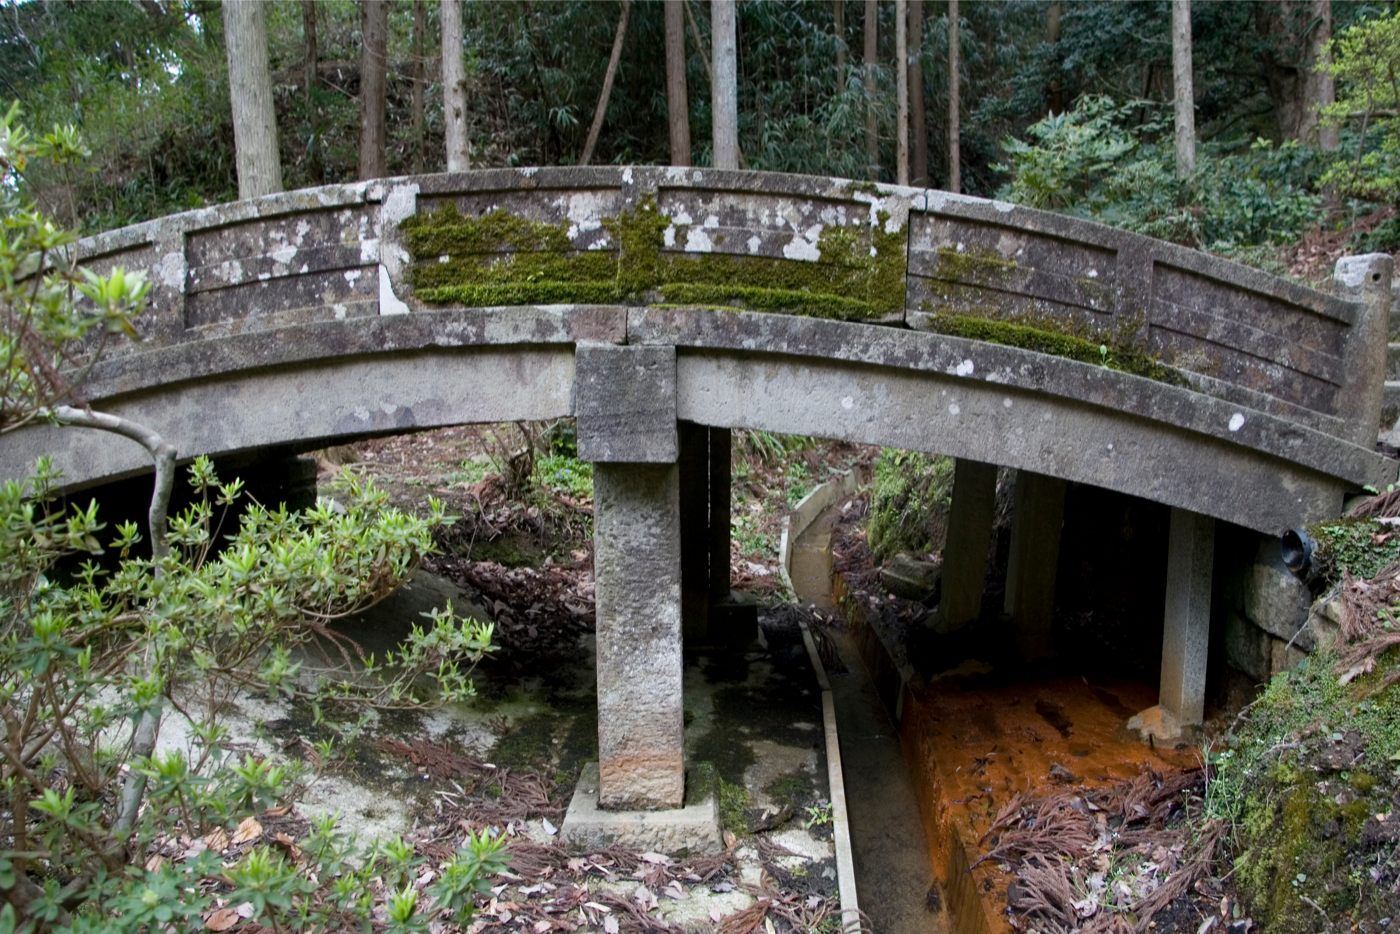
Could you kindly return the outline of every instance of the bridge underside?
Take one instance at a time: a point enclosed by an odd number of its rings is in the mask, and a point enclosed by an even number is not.
[[[229,454],[286,444],[306,445],[455,424],[548,419],[577,414],[590,391],[614,395],[615,387],[589,386],[577,378],[576,348],[597,344],[672,349],[674,390],[672,418],[720,428],[750,428],[937,453],[1115,490],[1266,533],[1336,515],[1347,493],[1393,480],[1394,469],[1369,451],[1289,422],[1148,379],[1011,348],[897,328],[746,313],[591,306],[419,313],[411,316],[299,325],[152,350],[101,363],[88,384],[89,398],[102,409],[148,424],[176,445],[182,457]],[[95,439],[81,430],[38,426],[10,435],[0,453],[0,474],[24,477],[38,454],[49,453],[72,489],[147,470],[146,453],[132,441]]]

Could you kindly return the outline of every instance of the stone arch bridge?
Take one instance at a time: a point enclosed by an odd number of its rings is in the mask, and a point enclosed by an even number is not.
[[[1375,452],[1386,362],[1391,266],[1388,256],[1351,257],[1339,263],[1335,294],[1325,294],[1193,251],[1063,216],[931,190],[762,173],[637,167],[496,170],[392,179],[293,192],[163,218],[82,240],[78,253],[91,267],[146,270],[154,286],[141,342],[105,355],[84,385],[92,405],[151,424],[187,456],[337,440],[451,424],[577,417],[580,455],[595,465],[602,803],[666,809],[682,802],[681,611],[728,594],[728,429],[745,428],[813,435],[956,456],[954,531],[990,523],[989,480],[998,464],[1021,471],[1008,600],[1026,655],[1044,653],[1064,481],[1131,493],[1173,507],[1161,710],[1185,724],[1200,720],[1215,520],[1267,533],[1337,514],[1347,493],[1395,480],[1395,467]],[[37,454],[50,453],[72,487],[132,474],[147,467],[139,446],[73,429],[34,426],[11,435],[0,449],[0,476],[23,477]],[[942,626],[956,626],[980,583],[978,558],[949,549]]]

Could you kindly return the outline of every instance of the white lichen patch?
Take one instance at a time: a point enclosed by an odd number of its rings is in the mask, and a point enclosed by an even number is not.
[[[1245,416],[1239,412],[1235,412],[1230,418],[1228,422],[1228,430],[1233,433],[1239,431],[1245,422]]]
[[[756,233],[747,240],[747,249],[750,254],[756,254],[759,250],[762,244],[761,238]]]
[[[955,417],[960,415],[960,407],[956,402],[950,404],[948,407],[949,414]]]
[[[379,306],[381,315],[390,315],[407,314],[410,310],[407,304],[399,298],[394,291],[388,269],[381,263],[378,267],[379,273]]]
[[[705,229],[691,227],[688,231],[686,242],[684,246],[685,251],[689,253],[708,253],[713,252],[714,246],[712,239]]]
[[[783,247],[783,256],[788,259],[810,261],[814,262],[820,260],[821,256],[819,242],[823,224],[814,224],[805,231],[799,232]]]
[[[956,375],[964,377],[972,375],[975,369],[975,363],[970,359],[965,359],[956,366],[955,371]]]

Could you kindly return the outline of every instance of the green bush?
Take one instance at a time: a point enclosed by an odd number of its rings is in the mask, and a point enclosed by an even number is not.
[[[366,853],[325,823],[299,844],[303,857],[291,863],[259,846],[227,866],[212,849],[172,860],[158,848],[225,830],[272,804],[289,803],[306,780],[303,770],[240,754],[230,746],[219,717],[234,688],[263,690],[308,704],[406,706],[472,695],[471,668],[491,646],[492,626],[444,611],[414,629],[400,646],[378,660],[335,631],[334,621],[388,595],[432,546],[432,532],[450,520],[434,502],[422,518],[389,507],[385,494],[350,475],[342,478],[338,508],[325,502],[300,514],[253,505],[225,530],[228,513],[242,498],[241,483],[220,481],[207,459],[189,469],[194,503],[167,517],[176,452],[152,431],[115,416],[62,405],[79,396],[66,369],[78,340],[132,331],[148,288],[142,277],[117,269],[100,277],[65,263],[72,236],[19,196],[31,160],[75,161],[83,147],[70,128],[32,140],[12,108],[0,121],[0,203],[6,235],[0,245],[0,435],[37,420],[84,424],[137,438],[156,458],[156,486],[144,532],[135,522],[106,528],[95,506],[63,508],[51,494],[57,477],[43,460],[29,481],[0,483],[0,863],[0,930],[142,931],[200,929],[214,901],[252,905],[252,922],[277,930],[365,928],[381,912],[397,930],[425,930],[430,919],[469,917],[472,897],[501,865],[502,838],[474,833],[431,888],[432,908],[402,882],[417,857],[403,844]],[[189,749],[158,752],[160,726],[171,716],[189,721]]]
[[[1102,96],[1085,96],[1067,113],[1050,115],[1027,129],[1026,140],[1011,138],[1002,143],[1008,161],[1000,167],[1012,176],[999,195],[1028,206],[1065,212],[1129,230],[1244,259],[1257,258],[1256,247],[1292,242],[1320,216],[1321,199],[1314,191],[1321,168],[1317,154],[1293,141],[1278,145],[1257,138],[1222,141],[1200,146],[1196,173],[1186,180],[1176,178],[1169,123],[1162,119],[1138,120],[1145,111],[1150,117],[1154,106],[1142,101],[1120,105]]]

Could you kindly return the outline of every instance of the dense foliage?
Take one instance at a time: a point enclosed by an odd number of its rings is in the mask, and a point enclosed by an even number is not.
[[[224,860],[226,844],[268,807],[287,808],[308,777],[305,769],[235,749],[220,721],[234,691],[256,690],[307,704],[318,720],[345,720],[352,705],[405,706],[471,696],[470,670],[491,646],[492,626],[443,611],[413,630],[388,656],[376,660],[335,630],[335,621],[386,596],[402,582],[448,518],[434,503],[423,518],[394,510],[372,485],[347,476],[337,505],[326,502],[299,513],[244,504],[241,483],[220,481],[208,460],[196,460],[190,471],[193,504],[167,518],[172,451],[146,428],[64,404],[81,400],[75,364],[103,349],[103,335],[133,332],[148,288],[141,276],[117,268],[102,277],[72,266],[71,233],[21,197],[25,173],[38,165],[74,165],[84,148],[71,128],[32,138],[11,110],[0,122],[0,318],[0,435],[38,418],[138,435],[158,459],[149,525],[104,526],[94,505],[66,508],[50,494],[57,477],[42,460],[29,480],[0,484],[0,893],[0,930],[128,931],[203,928],[215,912],[239,912],[274,930],[341,929],[382,913],[390,930],[423,930],[431,918],[469,918],[475,895],[500,863],[501,840],[486,832],[471,834],[419,903],[413,848],[389,840],[367,852],[324,820],[300,843],[295,859],[262,844]],[[162,727],[183,720],[187,741],[161,744]]]
[[[1193,6],[1198,128],[1204,152],[1197,177],[1178,183],[1169,164],[1170,41],[1168,0],[1137,3],[1037,1],[962,5],[963,186],[977,194],[997,192],[1254,260],[1325,218],[1324,187],[1364,200],[1337,215],[1344,222],[1392,199],[1393,120],[1394,26],[1385,2],[1332,2],[1338,102],[1331,117],[1342,124],[1344,161],[1318,157],[1306,123],[1305,77],[1316,68],[1308,41],[1317,24],[1307,0],[1263,4],[1232,0]],[[33,193],[48,210],[93,230],[233,197],[235,186],[221,19],[211,0],[130,0],[100,4],[20,4],[0,19],[0,80],[40,126],[78,124],[92,145],[93,161],[31,174]],[[745,164],[752,168],[854,177],[867,176],[864,133],[867,110],[877,115],[880,179],[894,178],[894,4],[880,4],[874,98],[866,94],[862,53],[865,6],[846,1],[841,35],[832,4],[774,0],[739,4],[740,135]],[[464,4],[470,147],[475,165],[569,164],[579,157],[620,4],[569,0],[543,5],[522,1]],[[285,183],[291,188],[354,178],[359,124],[359,10],[354,0],[278,1],[268,4],[269,37]],[[437,5],[396,3],[389,14],[389,172],[435,170],[444,164]],[[661,3],[637,2],[632,7],[598,161],[658,163],[668,159]],[[935,185],[946,176],[947,24],[944,5],[926,2],[923,35],[916,37],[926,112],[930,177]],[[688,2],[686,53],[694,159],[709,161],[709,8]],[[314,34],[315,69],[305,68]]]

